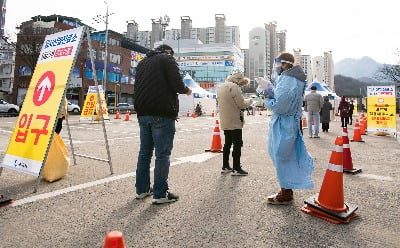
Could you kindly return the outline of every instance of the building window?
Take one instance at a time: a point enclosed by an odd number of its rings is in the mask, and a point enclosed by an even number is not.
[[[109,59],[111,63],[120,64],[121,64],[121,56],[119,55],[110,53],[110,57]]]

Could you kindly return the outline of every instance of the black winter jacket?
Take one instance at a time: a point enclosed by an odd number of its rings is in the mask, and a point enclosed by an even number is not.
[[[183,80],[180,74],[178,66],[173,56],[156,51],[150,51],[143,60],[139,62],[135,78],[134,91],[134,106],[138,116],[160,116],[173,119],[176,119],[179,109],[178,93],[185,94],[188,92],[189,88],[184,85]]]

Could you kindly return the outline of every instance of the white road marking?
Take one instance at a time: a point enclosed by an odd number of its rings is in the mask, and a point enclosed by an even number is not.
[[[370,179],[373,179],[381,181],[394,181],[394,179],[390,177],[377,175],[371,174],[366,174],[362,173],[364,174],[359,174],[358,176]]]
[[[6,130],[0,129],[0,132],[7,133],[12,133],[12,131],[8,130]]]
[[[110,183],[114,181],[136,176],[136,172],[131,172],[129,173],[113,176],[98,180],[77,185],[62,189],[25,198],[14,201],[10,206],[15,207],[34,202],[58,196],[64,194],[84,189],[96,186],[102,184]],[[219,155],[215,153],[201,153],[203,154],[198,154],[186,157],[178,158],[176,162],[172,162],[170,165],[171,167],[177,165],[189,162],[196,163],[200,163],[208,160]],[[155,170],[152,166],[151,171]]]

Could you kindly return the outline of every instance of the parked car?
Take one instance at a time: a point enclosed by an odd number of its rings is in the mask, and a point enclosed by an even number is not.
[[[134,105],[127,103],[118,103],[116,107],[117,110],[120,110],[120,113],[126,113],[127,110],[131,111],[131,113],[134,113]],[[113,106],[108,106],[109,113],[114,113],[114,106],[112,105]]]
[[[0,100],[0,112],[14,113],[18,113],[20,109],[19,106],[15,105],[16,104],[11,104],[1,99]]]
[[[79,106],[75,104],[73,104],[70,102],[68,102],[68,112],[73,112],[77,113],[81,111]]]

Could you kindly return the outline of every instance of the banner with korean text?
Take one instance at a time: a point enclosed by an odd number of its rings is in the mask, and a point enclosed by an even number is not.
[[[96,86],[89,86],[88,92],[84,102],[83,109],[81,113],[80,120],[87,120],[91,121],[100,119],[94,117],[96,111],[98,117],[99,115],[99,107],[97,99],[98,99],[98,95],[96,90]],[[108,112],[106,103],[105,98],[104,90],[103,90],[101,85],[98,85],[101,100],[101,104],[103,112],[103,117],[105,120],[109,120]]]
[[[396,99],[395,86],[368,86],[367,89],[367,132],[375,132],[392,134],[396,134]]]
[[[46,36],[24,101],[24,104],[20,112],[3,161],[0,166],[36,176],[40,175],[41,168],[44,163],[55,125],[64,95],[66,85],[82,39],[84,27],[77,28],[53,34]]]

